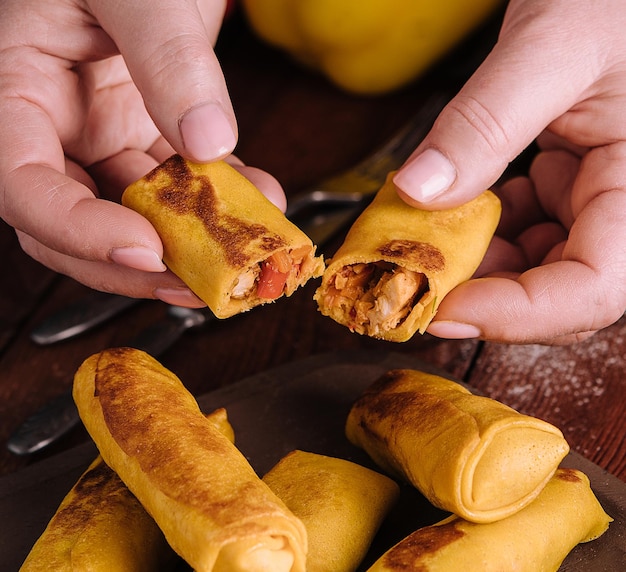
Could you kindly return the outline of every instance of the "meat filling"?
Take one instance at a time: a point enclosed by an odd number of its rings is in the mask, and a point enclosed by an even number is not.
[[[348,326],[351,330],[361,334],[375,335],[393,329],[407,317],[414,305],[428,290],[428,280],[424,274],[406,269],[391,263],[378,262],[368,264],[362,263],[346,266],[335,276],[334,283],[328,290],[326,301],[328,306],[334,306],[345,316],[349,316]]]
[[[306,246],[290,251],[285,250],[274,253],[266,260],[246,270],[239,275],[232,290],[231,297],[237,299],[256,297],[269,300],[277,299],[284,293],[291,294],[300,284],[301,276],[308,271],[307,265],[311,265],[311,247]]]

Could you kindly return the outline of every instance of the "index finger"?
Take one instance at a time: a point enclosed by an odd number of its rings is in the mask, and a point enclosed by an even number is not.
[[[220,64],[212,48],[225,10],[225,1],[204,3],[188,0],[161,0],[157,6],[142,0],[128,0],[111,9],[111,2],[93,0],[89,3],[100,24],[115,41],[124,57],[134,82],[142,94],[149,113],[162,134],[180,155],[199,162],[206,162],[222,158],[233,151],[237,137],[236,121]]]
[[[0,178],[2,185],[0,216],[10,225],[58,252],[71,257],[86,260],[110,261],[110,255],[113,248],[142,247],[154,253],[153,270],[162,271],[162,246],[159,237],[149,222],[138,214],[112,202],[98,199],[88,187],[65,175],[65,157],[54,125],[46,113],[37,105],[22,98],[7,96],[5,91],[0,97],[1,114],[13,120],[0,122],[0,145],[7,151],[0,156]]]

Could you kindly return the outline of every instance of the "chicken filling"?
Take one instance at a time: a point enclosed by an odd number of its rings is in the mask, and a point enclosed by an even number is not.
[[[377,262],[368,264],[362,263],[345,266],[334,278],[334,282],[329,288],[325,298],[326,305],[341,311],[343,317],[348,316],[347,325],[351,330],[361,334],[375,335],[395,328],[408,316],[414,305],[428,290],[428,280],[424,274],[406,269],[392,263]]]
[[[303,273],[307,273],[307,266],[310,262],[310,255],[311,249],[308,245],[291,251],[284,250],[276,252],[264,261],[246,270],[239,275],[232,291],[231,298],[242,299],[256,296],[263,299],[272,300],[276,299],[284,293],[291,293],[298,287]]]

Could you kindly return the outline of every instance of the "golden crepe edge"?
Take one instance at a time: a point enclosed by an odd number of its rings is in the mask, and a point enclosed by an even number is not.
[[[122,204],[140,214],[152,224],[163,242],[163,261],[211,310],[219,318],[226,318],[293,293],[312,279],[321,276],[325,266],[322,256],[315,256],[316,247],[305,233],[290,221],[279,208],[272,204],[250,180],[224,161],[202,164],[193,163],[175,154],[137,181],[128,186],[122,195]]]
[[[446,210],[426,211],[411,207],[399,197],[392,179],[395,172],[391,172],[371,203],[353,224],[343,243],[328,263],[320,285],[314,295],[320,312],[357,333],[388,341],[405,342],[418,332],[424,333],[445,296],[456,286],[472,277],[483,258],[499,222],[501,211],[500,199],[489,189],[464,205]]]
[[[205,418],[192,394],[187,391],[178,377],[145,352],[131,348],[112,348],[95,354],[83,362],[75,376],[73,393],[81,418],[105,461],[120,477],[156,522],[172,548],[198,572],[217,572],[243,570],[260,560],[275,571],[304,572],[307,547],[305,527],[258,476],[236,446]]]

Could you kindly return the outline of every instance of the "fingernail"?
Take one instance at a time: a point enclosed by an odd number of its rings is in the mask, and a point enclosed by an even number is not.
[[[173,305],[188,307],[202,307],[206,305],[203,301],[194,294],[190,289],[183,287],[177,287],[167,288],[163,287],[161,288],[156,288],[153,293],[155,297],[164,302]]]
[[[453,183],[456,177],[456,170],[450,161],[440,152],[432,147],[424,151],[402,168],[394,177],[394,183],[406,194],[418,202],[425,203],[429,202],[448,189]]]
[[[433,321],[427,328],[428,333],[437,337],[451,339],[470,339],[479,338],[481,335],[481,331],[475,326],[470,324],[443,320],[439,321]]]
[[[138,246],[136,247],[128,247],[116,248],[111,251],[109,257],[114,263],[139,270],[151,272],[162,272],[166,270],[166,267],[157,253],[149,248]]]
[[[222,108],[216,103],[208,103],[191,109],[180,120],[179,127],[185,149],[193,159],[199,162],[207,162],[224,156],[232,152],[236,144],[236,135]]]

